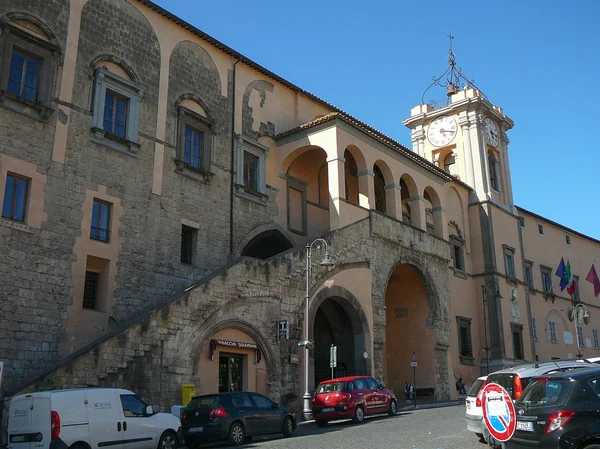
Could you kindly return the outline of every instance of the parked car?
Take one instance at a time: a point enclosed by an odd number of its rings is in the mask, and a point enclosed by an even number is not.
[[[593,369],[598,367],[598,365],[582,360],[558,360],[548,362],[524,364],[494,372],[487,376],[487,384],[493,383],[498,384],[504,388],[514,401],[519,399],[532,379],[536,377],[548,375],[553,373],[572,372],[582,369]],[[483,432],[483,437],[486,442],[494,448],[500,448],[501,444],[492,437],[484,425]]]
[[[8,425],[9,445],[10,449],[59,448],[79,449],[118,446],[126,448],[145,449],[173,449],[178,447],[181,423],[177,417],[166,413],[155,413],[151,407],[130,391],[122,389],[76,389],[33,393],[16,396],[11,400]]]
[[[254,436],[283,433],[284,437],[292,437],[297,425],[295,416],[286,409],[261,394],[250,392],[236,392],[200,396],[194,397],[186,407],[182,410],[181,417],[184,440],[189,449],[193,449],[204,442],[220,440],[228,440],[230,445],[237,445],[251,441]]]
[[[482,376],[475,380],[468,391],[465,401],[466,412],[465,415],[467,430],[474,432],[481,440],[483,437],[483,429],[485,425],[483,422],[482,399],[482,391],[486,383],[487,376]]]
[[[324,381],[319,384],[312,400],[313,407],[312,414],[317,426],[322,427],[326,426],[329,421],[350,418],[357,423],[361,423],[366,415],[371,415],[387,413],[391,416],[396,415],[398,403],[394,392],[372,378],[367,376],[353,376]]]
[[[596,449],[600,448],[600,431],[598,410],[600,410],[600,368],[557,373],[533,379],[516,402],[515,407],[517,417],[516,430],[513,436],[505,445],[507,449],[540,448],[578,448]]]

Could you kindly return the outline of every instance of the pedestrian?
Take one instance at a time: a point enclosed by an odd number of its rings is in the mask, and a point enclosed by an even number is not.
[[[411,384],[409,384],[409,400],[412,400],[413,399],[414,389],[413,385]]]
[[[405,395],[406,399],[409,399],[409,383],[407,382],[405,382]]]
[[[466,394],[466,390],[462,377],[458,379],[456,383],[456,389],[459,395],[460,394]]]

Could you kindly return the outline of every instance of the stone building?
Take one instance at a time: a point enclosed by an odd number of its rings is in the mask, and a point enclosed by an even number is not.
[[[1,306],[0,359],[4,365],[1,391],[6,399],[20,391],[81,386],[133,386],[152,403],[165,407],[181,402],[181,385],[194,384],[198,393],[249,389],[291,404],[304,393],[304,350],[298,341],[315,342],[309,353],[309,388],[330,375],[329,346],[338,345],[337,375],[369,373],[399,392],[412,376],[410,353],[418,354],[417,388],[436,398],[454,397],[454,380],[461,376],[468,382],[487,370],[486,352],[492,369],[522,361],[600,352],[594,321],[581,330],[582,348],[575,348],[567,313],[572,299],[552,287],[552,272],[563,254],[584,277],[600,247],[599,242],[513,205],[506,135],[513,122],[473,86],[452,93],[441,107],[418,105],[404,123],[412,130],[412,150],[280,77],[147,0],[14,0],[0,4],[0,240]],[[314,262],[309,282],[309,314],[304,313],[306,244],[323,237],[335,266],[328,268]],[[593,287],[584,281],[576,294],[586,304],[593,296]],[[314,244],[311,255],[317,263],[325,252]]]

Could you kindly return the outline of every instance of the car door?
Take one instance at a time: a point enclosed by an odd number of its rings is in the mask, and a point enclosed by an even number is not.
[[[365,407],[364,411],[367,415],[369,405],[366,401],[370,399],[369,394],[368,385],[365,378],[359,378],[354,380],[354,392],[351,396],[356,397],[356,405],[361,404]]]
[[[236,413],[241,417],[245,424],[246,430],[246,435],[257,435],[262,433],[261,430],[262,428],[260,420],[261,418],[248,393],[236,393],[231,396],[232,404]]]
[[[87,403],[87,414],[89,426],[90,444],[91,448],[107,447],[119,449],[123,449],[122,438],[122,413],[119,399],[115,390],[93,389],[84,390]]]
[[[257,393],[251,393],[252,398],[260,416],[261,430],[264,433],[278,433],[282,431],[282,422],[281,409],[278,407],[274,407],[274,403],[269,398]]]
[[[120,402],[123,419],[122,425],[123,445],[123,449],[153,449],[157,447],[158,443],[158,439],[155,419],[151,416],[146,414],[147,405],[134,394],[120,394]]]
[[[367,401],[368,414],[375,414],[380,413],[385,405],[385,399],[379,390],[379,383],[375,379],[371,378],[367,378],[366,381],[368,388],[367,397],[366,401]]]

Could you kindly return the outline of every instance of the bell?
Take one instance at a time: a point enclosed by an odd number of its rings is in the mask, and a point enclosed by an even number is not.
[[[449,97],[455,94],[456,93],[456,89],[454,85],[455,84],[449,83],[447,87],[447,96]]]

